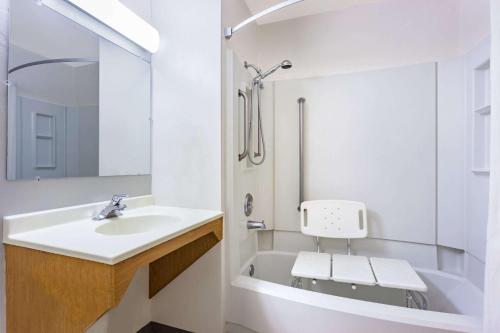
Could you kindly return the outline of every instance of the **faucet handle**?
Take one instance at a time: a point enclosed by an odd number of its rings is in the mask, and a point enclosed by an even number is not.
[[[128,197],[128,195],[126,194],[115,194],[112,196],[112,200],[111,200],[114,205],[119,205],[123,199]]]

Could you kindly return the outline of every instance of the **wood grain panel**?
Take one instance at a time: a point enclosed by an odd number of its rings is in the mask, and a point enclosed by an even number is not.
[[[93,322],[113,306],[112,273],[112,266],[94,262],[10,245],[6,245],[6,287],[7,309],[7,332],[21,332],[25,333],[38,332],[82,332]]]
[[[150,298],[152,284],[156,293],[222,239],[222,230],[223,220],[220,218],[151,248],[115,265],[108,265],[91,261],[5,244],[6,268],[7,333],[71,333],[83,332],[108,310],[118,305],[128,286],[139,268],[152,263],[155,273],[150,276]]]
[[[222,218],[208,223],[197,228],[180,235],[177,237],[154,247],[148,250],[115,265],[115,279],[116,287],[115,300],[117,304],[125,292],[134,275],[138,268],[147,265],[164,256],[206,235],[214,234],[218,240],[222,240]],[[151,283],[151,276],[150,278],[150,285]]]
[[[162,289],[172,281],[214,246],[221,240],[213,233],[210,233],[164,256],[149,264],[149,298],[153,297]]]

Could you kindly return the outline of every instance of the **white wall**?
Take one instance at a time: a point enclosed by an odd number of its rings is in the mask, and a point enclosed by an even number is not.
[[[475,47],[490,34],[490,0],[459,0],[460,8],[460,49],[462,53],[468,52]]]
[[[299,78],[414,64],[444,60],[450,57],[469,50],[489,34],[489,0],[483,0],[423,0],[419,1],[407,0],[390,0],[385,2],[353,6],[345,9],[259,26],[259,62],[263,67],[270,66],[282,59],[289,58],[294,62],[295,70],[278,73],[274,77],[280,79]]]
[[[224,48],[233,50],[243,61],[246,60],[251,63],[257,63],[261,47],[260,48],[261,38],[260,27],[254,22],[239,31],[230,39],[224,39],[223,44]],[[245,0],[222,0],[222,28],[234,26],[252,15],[247,6]]]
[[[153,57],[153,193],[160,204],[197,208],[222,209],[222,192],[221,59],[221,4],[219,0],[205,0],[175,1],[153,0],[153,23],[161,34],[160,50]],[[222,248],[219,244],[152,299],[153,320],[194,332],[223,332],[222,295]]]
[[[159,200],[173,205],[204,208],[221,208],[221,136],[220,37],[220,3],[214,0],[210,1],[192,1],[175,4],[171,1],[153,1],[153,24],[159,29],[162,39],[160,50],[153,57],[153,100],[153,147],[154,151],[153,166],[154,180],[153,189]]]
[[[459,49],[459,17],[460,13],[459,2],[455,0],[392,0],[386,2],[354,6],[343,10],[315,15],[261,26],[260,61],[263,66],[269,66],[283,59],[289,58],[295,65],[294,70],[277,73],[276,78],[283,79],[328,75],[335,73],[344,73],[436,61],[457,53]]]

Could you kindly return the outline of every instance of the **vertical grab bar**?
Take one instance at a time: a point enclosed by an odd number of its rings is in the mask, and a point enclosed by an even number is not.
[[[302,97],[297,100],[299,107],[299,201],[298,210],[300,213],[300,208],[301,204],[304,200],[304,108],[306,99]]]
[[[247,94],[240,89],[238,91],[238,97],[243,99],[244,106],[243,110],[244,126],[244,150],[242,154],[241,152],[238,156],[239,161],[243,160],[248,155],[247,128],[248,123],[247,120],[247,109],[248,105]]]

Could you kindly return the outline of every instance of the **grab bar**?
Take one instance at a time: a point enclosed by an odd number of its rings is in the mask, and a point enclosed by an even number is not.
[[[298,210],[300,213],[300,206],[304,199],[304,107],[306,99],[302,97],[297,100],[299,107],[299,201]]]
[[[242,97],[244,104],[243,112],[244,116],[243,115],[244,121],[244,149],[243,153],[239,154],[238,157],[239,161],[243,160],[248,154],[247,130],[247,109],[248,103],[247,94],[240,89],[238,91],[238,97]]]

